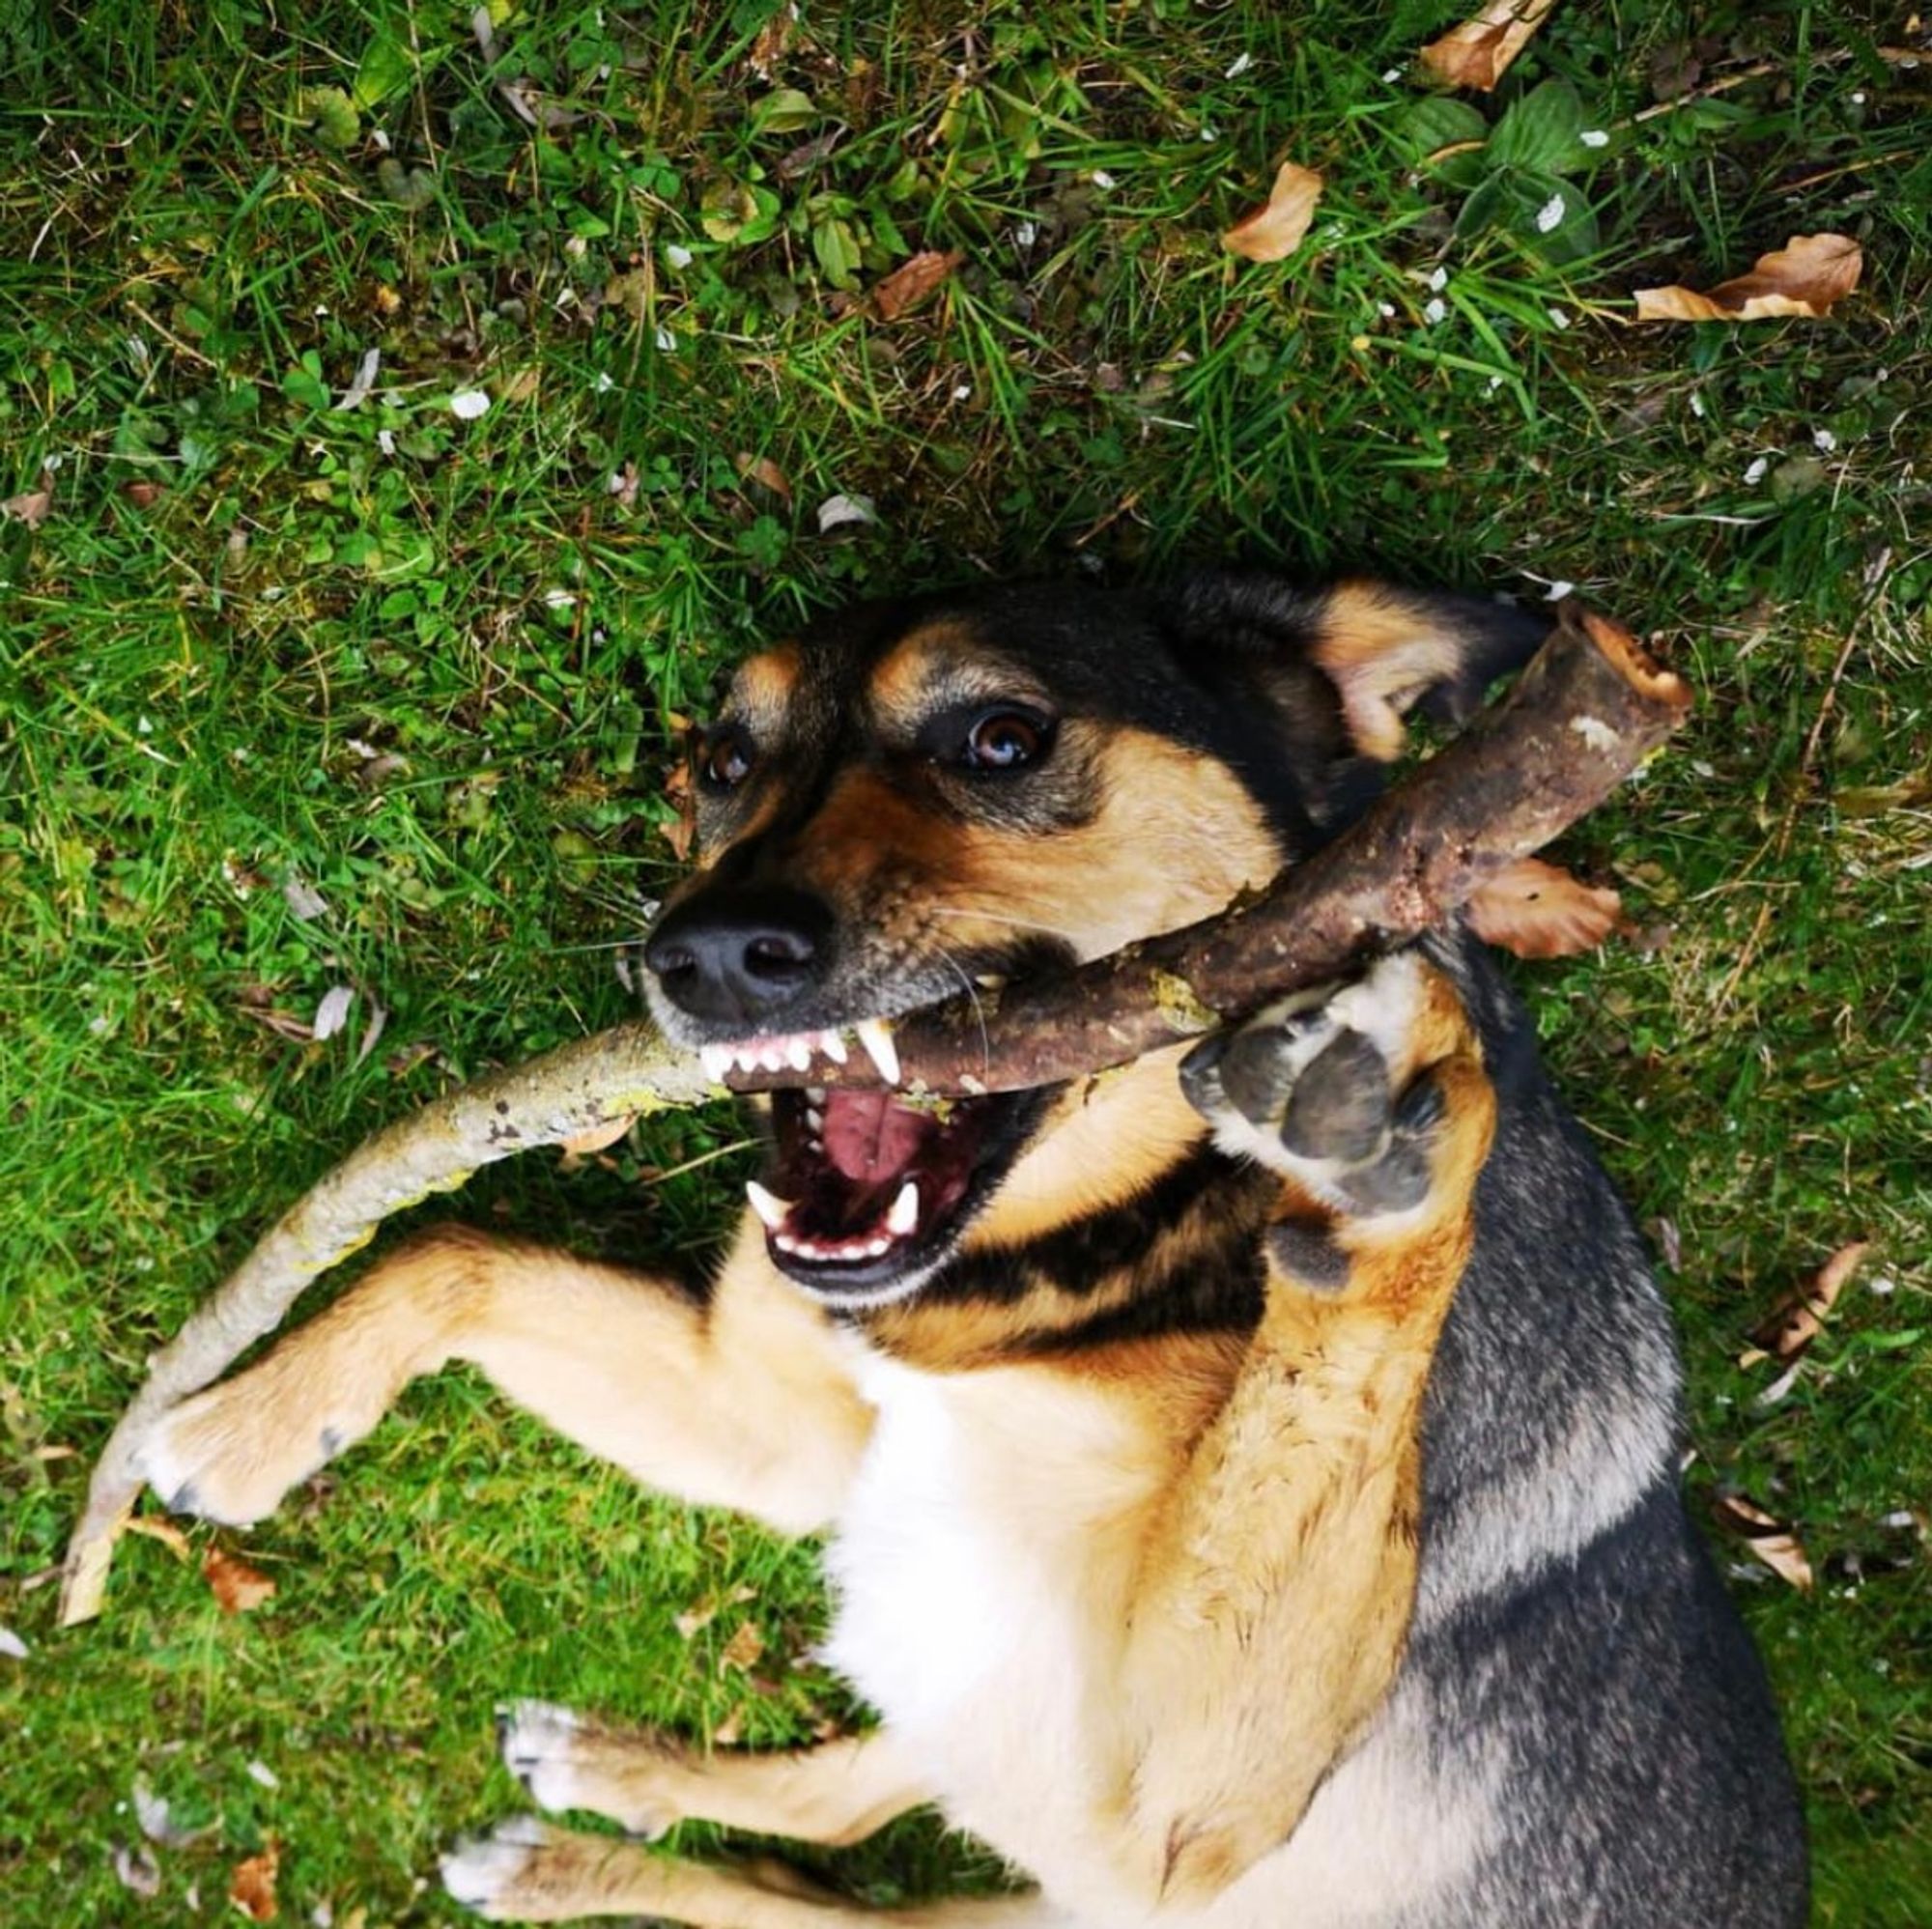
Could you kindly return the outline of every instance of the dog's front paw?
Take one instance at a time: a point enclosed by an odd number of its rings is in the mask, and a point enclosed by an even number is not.
[[[1415,1000],[1413,965],[1399,956],[1378,965],[1364,980],[1305,993],[1267,1008],[1238,1028],[1212,1035],[1186,1057],[1179,1073],[1183,1093],[1209,1123],[1223,1148],[1293,1177],[1335,1208],[1359,1216],[1404,1211],[1421,1203],[1430,1185],[1430,1148],[1445,1110],[1437,1080],[1426,1072],[1398,1092],[1390,1070]]]
[[[562,1919],[550,1906],[558,1900],[551,1891],[559,1886],[549,1864],[577,1856],[581,1839],[531,1817],[512,1817],[497,1826],[488,1836],[464,1838],[439,1859],[444,1889],[455,1901],[489,1919],[535,1921]],[[567,1888],[559,1906],[573,1914]]]

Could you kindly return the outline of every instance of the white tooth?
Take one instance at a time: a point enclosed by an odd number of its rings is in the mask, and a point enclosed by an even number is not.
[[[1008,979],[1003,974],[988,974],[977,975],[976,981],[982,989],[999,990],[1006,986]]]
[[[818,1035],[816,1042],[825,1055],[835,1063],[843,1066],[848,1061],[848,1050],[839,1032],[829,1030]]]
[[[724,1083],[734,1064],[734,1053],[729,1045],[712,1044],[699,1047],[699,1057],[707,1076],[715,1082]]]
[[[895,1237],[903,1238],[915,1230],[918,1220],[919,1195],[916,1181],[908,1178],[895,1198],[885,1221],[885,1231]]]
[[[774,1242],[781,1250],[790,1253],[798,1253],[801,1249],[801,1242],[787,1234],[780,1233],[775,1234]]]
[[[735,1049],[735,1061],[737,1068],[748,1073],[755,1073],[759,1068],[757,1049],[753,1046],[741,1046]]]
[[[884,1083],[895,1087],[899,1084],[900,1070],[898,1058],[889,1026],[881,1019],[868,1019],[859,1022],[855,1029],[859,1041],[867,1051]]]
[[[810,1104],[814,1107],[822,1108],[825,1103],[827,1094],[824,1087],[806,1087],[806,1095]]]
[[[748,1202],[753,1209],[768,1229],[776,1233],[784,1223],[791,1209],[790,1204],[780,1198],[755,1179],[747,1180],[745,1189]]]
[[[885,1238],[875,1238],[867,1244],[865,1251],[867,1257],[881,1257],[890,1249],[891,1241]]]
[[[793,1070],[803,1071],[809,1068],[811,1060],[812,1049],[810,1040],[806,1035],[795,1035],[783,1041],[783,1049],[786,1060]]]
[[[806,1115],[806,1121],[809,1130],[815,1138],[823,1131],[824,1121],[823,1112],[815,1106],[809,1105]]]

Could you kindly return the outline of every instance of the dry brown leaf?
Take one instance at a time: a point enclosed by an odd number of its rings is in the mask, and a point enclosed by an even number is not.
[[[662,792],[674,806],[677,814],[673,820],[659,827],[679,864],[688,860],[695,839],[696,825],[696,803],[688,762],[680,758],[668,772]]]
[[[278,1909],[276,1887],[279,1860],[279,1842],[271,1835],[259,1854],[243,1860],[234,1870],[228,1890],[230,1902],[253,1922],[267,1922],[274,1919]]]
[[[578,1171],[590,1156],[607,1149],[626,1136],[639,1114],[627,1114],[621,1117],[560,1141],[561,1165],[566,1174]]]
[[[1816,1338],[1843,1290],[1871,1245],[1869,1240],[1852,1240],[1832,1255],[1806,1288],[1785,1299],[1752,1334],[1756,1345],[1740,1355],[1739,1365],[1748,1367],[1772,1357],[1789,1361],[1804,1350]]]
[[[765,1643],[763,1633],[754,1621],[747,1620],[733,1632],[720,1653],[720,1667],[732,1667],[746,1672],[753,1667],[764,1653]]]
[[[792,503],[792,489],[782,469],[768,457],[755,457],[742,450],[732,458],[738,473],[741,477],[757,483],[777,496],[788,506]]]
[[[52,508],[52,490],[44,488],[37,491],[16,495],[0,502],[0,518],[10,518],[20,521],[30,528],[39,528]]]
[[[773,71],[788,52],[797,35],[800,15],[797,0],[786,0],[757,33],[747,54],[747,63],[760,77],[769,80]]]
[[[1779,1576],[1801,1591],[1810,1591],[1814,1579],[1810,1563],[1794,1533],[1773,1516],[1743,1497],[1726,1495],[1719,1497],[1714,1507],[1721,1523],[1744,1539],[1750,1552]]]
[[[129,1518],[126,1524],[128,1532],[156,1541],[167,1548],[177,1559],[186,1561],[191,1551],[186,1537],[176,1524],[162,1517],[142,1515]]]
[[[1620,913],[1620,896],[1614,889],[1587,886],[1566,869],[1532,857],[1509,865],[1474,893],[1467,907],[1470,925],[1481,937],[1522,957],[1541,958],[1573,955],[1600,945],[1615,929]]]
[[[276,1593],[276,1583],[269,1576],[245,1562],[217,1548],[210,1548],[203,1559],[202,1573],[222,1611],[232,1614],[249,1612],[263,1604]]]
[[[1742,322],[1788,316],[1821,318],[1859,285],[1862,267],[1862,252],[1857,241],[1838,234],[1793,237],[1783,248],[1761,256],[1748,273],[1721,283],[1705,295],[1678,285],[1635,291],[1636,321]]]
[[[1430,72],[1449,85],[1491,92],[1553,8],[1556,0],[1494,0],[1480,13],[1420,50],[1419,59]]]
[[[165,492],[164,486],[156,482],[146,480],[129,480],[121,485],[121,495],[135,507],[144,510],[153,506]]]
[[[1221,235],[1221,244],[1227,250],[1253,262],[1270,262],[1284,259],[1297,248],[1307,233],[1323,186],[1323,176],[1289,161],[1279,168],[1266,202]]]
[[[742,1740],[744,1725],[742,1709],[733,1709],[710,1732],[708,1740],[713,1747],[724,1748],[733,1746]]]
[[[962,251],[926,251],[914,255],[874,285],[868,296],[869,306],[881,321],[892,322],[929,297],[956,269],[965,258]]]

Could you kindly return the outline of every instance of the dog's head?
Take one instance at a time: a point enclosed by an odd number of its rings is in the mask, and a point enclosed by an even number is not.
[[[744,663],[693,752],[700,868],[671,898],[647,946],[651,1003],[668,1035],[725,1064],[796,1067],[863,1047],[891,1066],[890,1021],[984,983],[1066,964],[1208,916],[1312,847],[1372,794],[1377,768],[1401,746],[1401,712],[1421,696],[1462,708],[1521,641],[1524,627],[1495,606],[1406,596],[1361,584],[1305,595],[1271,578],[1214,575],[1157,597],[1035,585],[856,609]],[[937,1270],[1041,1124],[1049,1094],[1026,1092],[921,1107],[881,1092],[805,1090],[773,1094],[774,1169],[753,1193],[778,1267],[829,1301],[858,1307],[902,1296]]]

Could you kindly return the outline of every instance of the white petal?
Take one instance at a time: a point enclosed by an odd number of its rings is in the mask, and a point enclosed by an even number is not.
[[[450,398],[449,404],[451,411],[459,419],[471,420],[479,418],[486,413],[491,406],[491,397],[479,388],[455,392]]]
[[[1559,193],[1550,197],[1538,212],[1536,218],[1536,226],[1539,232],[1547,234],[1552,231],[1562,222],[1566,210],[1565,196]]]
[[[355,996],[353,988],[340,984],[329,987],[319,1003],[311,1027],[312,1037],[322,1042],[341,1032],[346,1024]]]

